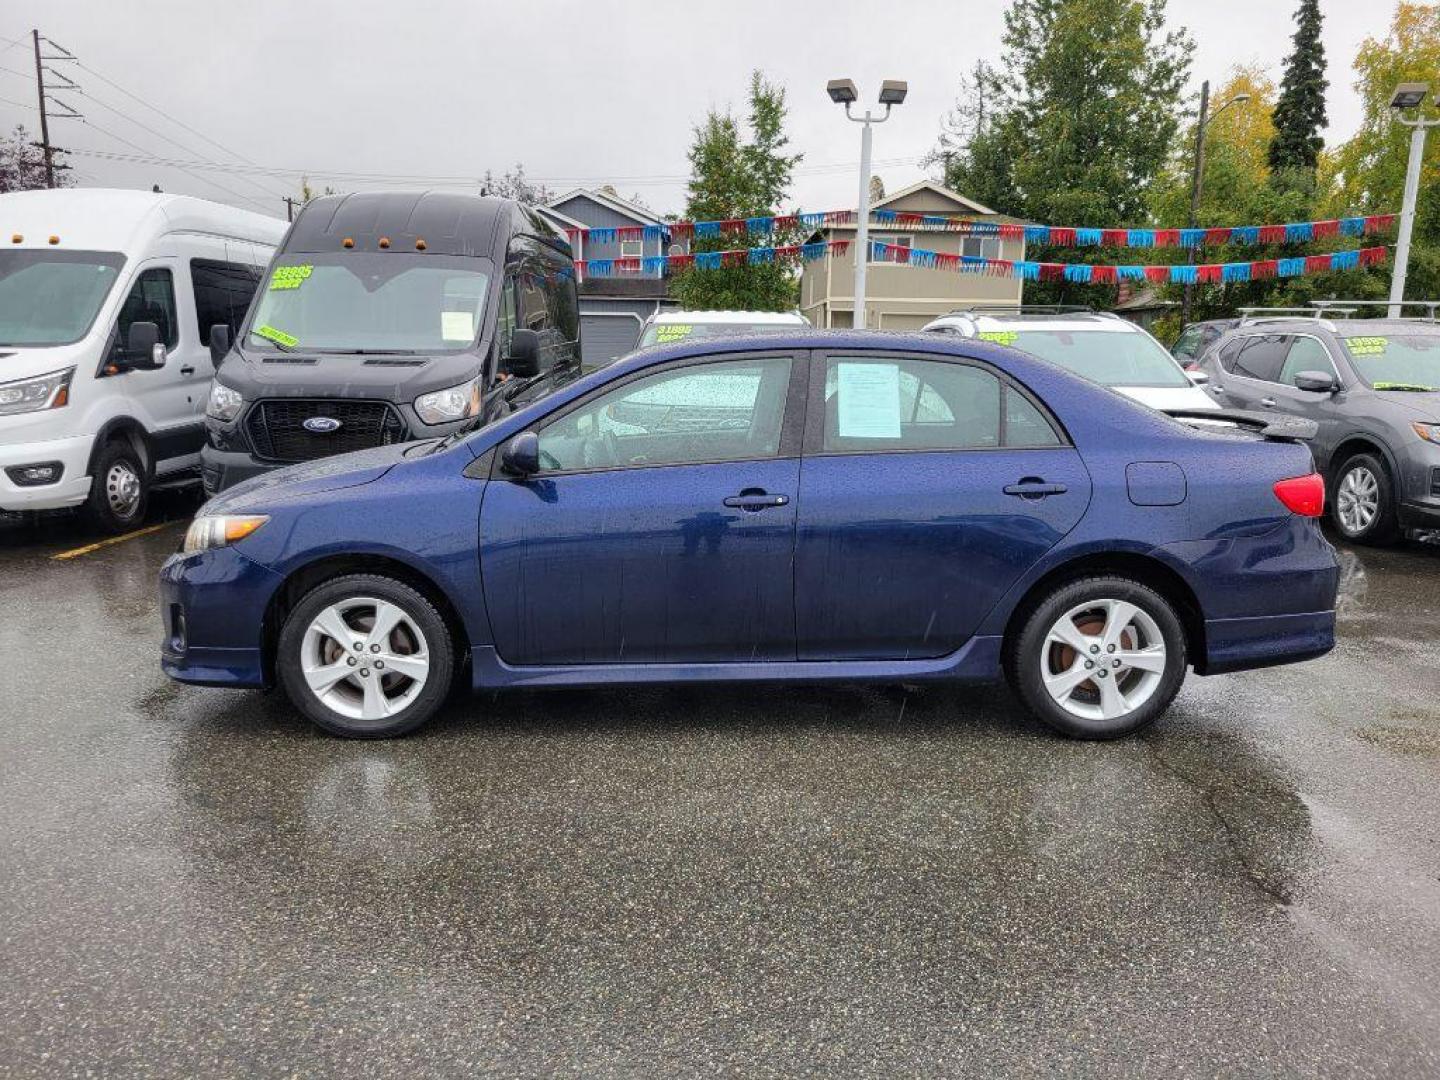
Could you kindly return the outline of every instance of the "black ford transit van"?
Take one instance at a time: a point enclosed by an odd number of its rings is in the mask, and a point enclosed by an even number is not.
[[[203,477],[209,495],[266,470],[334,454],[430,437],[484,424],[573,380],[580,372],[578,299],[570,245],[543,219],[515,201],[462,193],[359,193],[315,199],[304,207],[286,236],[234,341],[226,326],[215,326],[210,343],[218,368],[207,406]]]

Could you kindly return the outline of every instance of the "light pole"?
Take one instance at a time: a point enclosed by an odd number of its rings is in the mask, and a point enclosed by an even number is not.
[[[1398,122],[1412,129],[1403,200],[1391,285],[1388,314],[1393,318],[1400,317],[1408,267],[1409,250],[1413,228],[1423,154],[1428,129],[1440,125],[1440,119],[1426,119],[1417,112],[1415,119],[1409,121],[1399,114],[1402,110],[1422,108],[1430,88],[1429,83],[1402,83],[1396,89],[1389,107],[1396,112]]]
[[[862,118],[852,115],[851,107],[858,99],[858,92],[854,82],[849,79],[830,80],[826,89],[833,103],[844,105],[847,119],[862,124],[861,150],[854,283],[854,313],[851,324],[858,329],[866,326],[865,299],[870,207],[871,125],[881,123],[889,118],[892,106],[904,103],[909,85],[903,80],[883,80],[878,102],[884,106],[884,113],[876,118],[867,108]]]
[[[1209,81],[1202,82],[1193,165],[1190,206],[1188,220],[1189,227],[1193,229],[1197,224],[1202,182],[1204,155],[1204,140],[1208,125],[1227,108],[1234,104],[1242,104],[1250,100],[1250,93],[1242,92],[1234,95],[1216,110],[1213,115],[1207,115],[1209,99]],[[1182,329],[1190,320],[1194,285],[1187,283],[1184,288],[1181,325]],[[1187,248],[1187,260],[1193,264],[1195,257],[1195,247]]]

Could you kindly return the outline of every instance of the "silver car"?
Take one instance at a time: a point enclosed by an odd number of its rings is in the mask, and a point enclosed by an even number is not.
[[[1198,368],[1208,376],[1206,391],[1225,408],[1285,412],[1313,420],[1320,426],[1312,445],[1317,467],[1327,479],[1327,497],[1335,526],[1348,539],[1369,545],[1395,542],[1407,529],[1440,529],[1440,323],[1419,319],[1332,319],[1299,317],[1248,319],[1221,337],[1199,357]]]

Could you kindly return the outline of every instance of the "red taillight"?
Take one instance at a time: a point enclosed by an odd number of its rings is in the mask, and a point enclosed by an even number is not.
[[[1276,482],[1273,489],[1276,496],[1290,511],[1298,515],[1309,517],[1321,517],[1324,506],[1324,482],[1322,476],[1316,472],[1305,476],[1290,478]]]

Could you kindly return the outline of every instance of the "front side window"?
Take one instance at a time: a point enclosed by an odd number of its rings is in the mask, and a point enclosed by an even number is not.
[[[80,340],[89,330],[119,274],[125,258],[117,252],[26,250],[0,251],[0,345],[37,347],[70,344]]]
[[[1324,345],[1318,340],[1312,337],[1300,335],[1294,338],[1281,371],[1279,381],[1284,384],[1294,386],[1296,376],[1303,372],[1320,372],[1338,379],[1333,363]]]
[[[1358,374],[1375,390],[1405,392],[1423,392],[1440,390],[1440,332],[1373,335],[1356,334],[1342,339]]]
[[[835,357],[827,359],[823,451],[840,453],[897,450],[962,450],[1007,446],[1026,447],[1058,445],[1059,439],[1052,426],[1028,399],[987,370],[967,364],[900,358]]]
[[[762,358],[700,364],[658,372],[599,395],[538,431],[541,467],[544,472],[686,464],[771,458],[778,454],[791,362],[789,358]]]
[[[375,352],[420,353],[455,352],[471,348],[482,327],[490,264],[487,259],[391,252],[343,252],[336,254],[296,253],[276,261],[258,300],[246,339],[252,348],[300,348],[323,352]]]
[[[137,277],[121,308],[117,322],[117,333],[111,348],[109,362],[115,363],[130,359],[125,352],[131,325],[136,322],[152,322],[158,327],[160,338],[168,352],[178,343],[178,326],[172,273],[169,269],[153,268],[144,271]]]
[[[1107,330],[1021,328],[1005,332],[1005,343],[1044,359],[1101,385],[1116,387],[1184,387],[1192,384],[1174,358],[1147,333]]]

